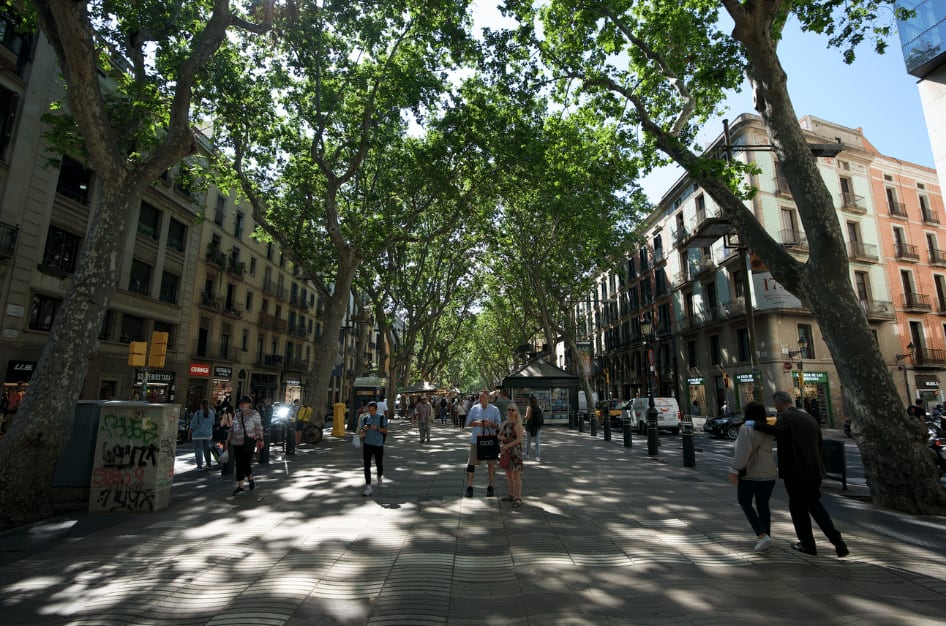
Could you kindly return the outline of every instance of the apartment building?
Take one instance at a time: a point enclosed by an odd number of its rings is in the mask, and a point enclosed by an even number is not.
[[[737,409],[750,399],[758,382],[766,395],[777,389],[793,390],[797,400],[829,425],[839,424],[844,413],[844,394],[816,321],[802,303],[775,281],[759,259],[739,244],[738,237],[711,198],[685,176],[668,191],[640,229],[646,241],[620,268],[602,275],[592,295],[595,353],[599,363],[610,371],[611,394],[625,398],[648,394],[677,396],[682,406],[697,404],[705,415]],[[843,144],[841,153],[817,157],[818,167],[834,198],[849,252],[851,279],[896,382],[901,385],[905,402],[920,394],[927,402],[943,401],[938,387],[946,369],[943,350],[946,333],[938,304],[946,304],[946,271],[941,270],[939,242],[945,237],[943,200],[935,171],[881,155],[859,131],[810,116],[800,120],[812,145]],[[758,172],[748,180],[758,191],[747,205],[775,239],[801,260],[807,257],[807,240],[793,200],[774,153],[765,149],[768,140],[759,117],[746,114],[735,119],[730,134],[734,157],[755,164]],[[649,322],[650,333],[641,332],[641,320]],[[921,259],[914,241],[926,250]]]
[[[119,278],[100,332],[98,350],[90,357],[81,399],[147,399],[196,407],[200,400],[245,395],[288,402],[304,395],[316,357],[312,341],[321,334],[320,303],[315,291],[275,244],[256,240],[251,211],[221,189],[201,184],[200,160],[173,168],[153,184],[128,222]],[[77,155],[59,154],[44,140],[42,115],[63,95],[55,55],[42,36],[16,33],[12,17],[0,17],[0,302],[0,366],[5,368],[4,393],[24,390],[48,336],[89,227],[89,216],[100,194],[95,174]],[[130,341],[149,341],[155,330],[170,335],[165,368],[148,370],[127,365]],[[350,378],[340,362],[329,402],[346,393]],[[354,353],[355,337],[340,333],[340,354]],[[372,362],[377,341],[371,341],[367,361]]]

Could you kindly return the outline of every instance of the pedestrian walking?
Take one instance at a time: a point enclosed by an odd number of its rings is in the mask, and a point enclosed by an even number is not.
[[[256,485],[252,473],[252,456],[255,450],[263,445],[263,429],[260,413],[253,408],[253,400],[248,396],[243,396],[239,403],[239,408],[233,419],[233,424],[230,430],[231,453],[234,457],[236,469],[236,487],[232,495],[238,495],[244,492],[243,484],[245,479],[250,490],[254,490]]]
[[[379,490],[383,487],[383,457],[385,438],[387,431],[388,421],[386,416],[378,412],[376,402],[370,402],[367,406],[367,412],[361,416],[359,423],[358,436],[362,437],[362,449],[365,484],[362,495],[367,496],[372,495],[371,466],[371,459],[374,458],[377,471],[377,482]]]
[[[525,417],[525,428],[527,435],[526,446],[523,458],[529,460],[533,441],[535,445],[534,461],[541,462],[540,455],[541,431],[544,424],[544,415],[535,395],[530,395]]]
[[[737,486],[737,501],[743,510],[750,525],[756,536],[755,551],[762,551],[771,547],[771,514],[769,502],[777,477],[776,463],[773,451],[774,439],[772,435],[764,433],[745,423],[740,428],[728,477],[729,482]],[[757,402],[749,402],[744,409],[745,422],[766,422],[765,406]]]
[[[455,426],[460,427],[464,426],[466,422],[467,414],[467,409],[466,402],[462,398],[458,398],[456,404],[456,419]]]
[[[522,503],[522,480],[523,460],[522,443],[524,436],[524,429],[521,423],[518,409],[515,404],[510,404],[507,408],[507,415],[506,419],[499,428],[500,451],[500,465],[504,469],[508,483],[509,493],[505,499],[513,502],[513,507],[520,507]]]
[[[433,419],[433,408],[426,396],[422,396],[416,407],[416,413],[420,439],[420,443],[430,442],[430,424]]]
[[[821,456],[822,436],[820,425],[811,415],[793,406],[791,394],[779,390],[773,396],[773,401],[778,412],[778,419],[773,427],[763,421],[757,421],[752,424],[755,429],[775,436],[778,449],[778,474],[782,479],[789,498],[789,510],[798,540],[790,546],[798,552],[813,555],[817,553],[811,522],[812,517],[834,547],[838,558],[849,555],[849,549],[821,501],[821,483],[826,474]]]
[[[465,493],[465,497],[472,497],[474,492],[473,486],[475,469],[479,465],[480,461],[477,455],[477,439],[480,435],[496,433],[501,423],[499,409],[494,405],[489,403],[489,394],[485,390],[480,392],[478,403],[470,408],[465,425],[472,428],[470,447],[467,468],[467,485]],[[496,459],[487,459],[488,479],[487,496],[492,498],[495,494],[494,486]]]
[[[206,460],[206,470],[210,469],[212,464],[211,443],[216,415],[215,411],[209,407],[209,400],[205,399],[201,401],[201,407],[191,415],[189,426],[189,435],[193,445],[196,463],[198,470],[204,469]]]

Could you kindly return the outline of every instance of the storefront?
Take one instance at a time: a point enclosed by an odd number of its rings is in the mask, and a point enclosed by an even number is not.
[[[0,414],[0,429],[5,429],[8,425],[8,420],[3,417],[16,413],[19,404],[28,387],[36,362],[32,361],[10,360],[8,364],[2,394],[2,400],[3,410]]]
[[[936,375],[926,374],[915,374],[915,380],[917,395],[927,408],[936,404],[943,403],[941,392],[939,379]]]
[[[262,399],[269,398],[276,402],[283,401],[278,398],[276,393],[278,384],[277,376],[273,374],[267,374],[253,373],[250,377],[250,386],[251,394],[256,398]]]
[[[736,391],[735,395],[737,404],[734,410],[741,411],[746,404],[754,400],[755,379],[752,373],[734,373]]]
[[[688,383],[687,406],[681,408],[685,413],[689,413],[695,415],[707,415],[706,391],[703,377],[689,377]]]
[[[287,403],[291,403],[298,398],[302,402],[302,380],[298,377],[286,377],[284,400]]]
[[[827,372],[821,372],[803,371],[802,386],[798,384],[799,379],[798,370],[793,370],[791,375],[797,403],[820,422],[831,428],[835,428],[835,418],[831,398],[829,380]]]
[[[175,372],[166,370],[148,370],[136,369],[133,390],[133,397],[152,403],[169,403],[175,401],[176,389],[175,381],[176,377]],[[147,384],[143,385],[147,373]]]
[[[534,395],[543,411],[545,424],[569,424],[569,413],[578,413],[578,377],[569,374],[565,371],[541,360],[534,360],[518,371],[504,378],[501,385],[509,390],[510,397],[523,412],[528,405],[530,396]]]
[[[223,402],[225,398],[230,397],[232,400],[232,368],[225,366],[214,366],[211,381],[211,401],[214,405],[219,402]]]

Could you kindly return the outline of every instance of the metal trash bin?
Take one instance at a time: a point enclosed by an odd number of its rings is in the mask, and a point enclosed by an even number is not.
[[[846,466],[845,445],[843,440],[829,439],[824,439],[822,443],[822,459],[825,466],[826,472],[829,476],[839,476],[842,484],[842,490],[847,490],[846,475]]]

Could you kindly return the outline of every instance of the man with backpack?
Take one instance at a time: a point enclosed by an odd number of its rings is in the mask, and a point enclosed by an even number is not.
[[[537,463],[541,462],[540,455],[541,429],[544,423],[544,416],[542,410],[539,406],[535,395],[530,395],[529,400],[529,405],[526,412],[525,420],[525,424],[527,435],[527,442],[523,458],[527,460],[530,456],[533,440],[535,443],[535,454],[534,458]]]

